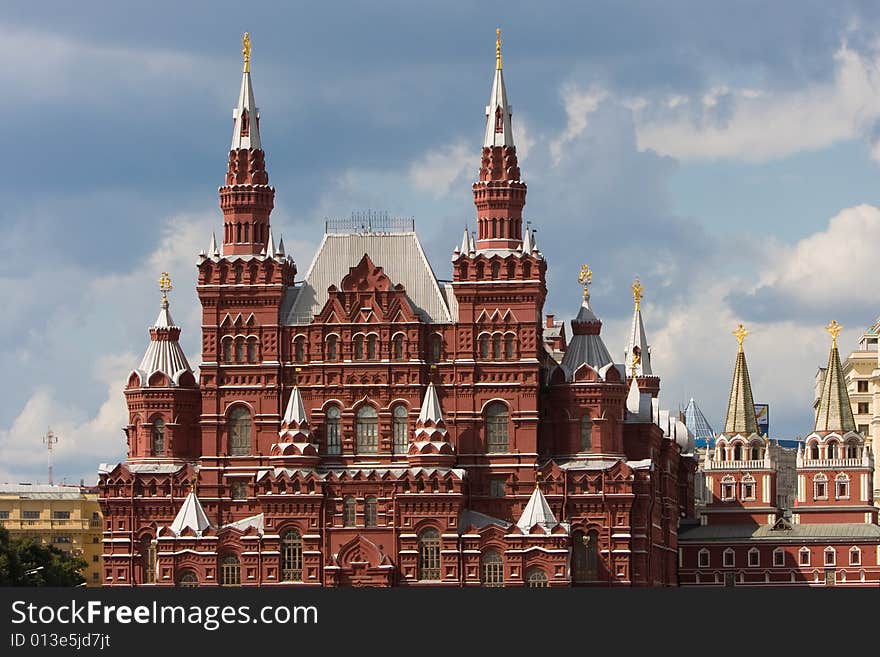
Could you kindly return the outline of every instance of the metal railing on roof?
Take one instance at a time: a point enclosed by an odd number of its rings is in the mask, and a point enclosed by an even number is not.
[[[388,211],[367,210],[352,212],[350,217],[342,218],[325,218],[325,233],[394,233],[415,232],[413,217],[392,217]]]

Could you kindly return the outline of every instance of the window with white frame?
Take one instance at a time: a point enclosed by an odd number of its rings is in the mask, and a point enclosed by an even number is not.
[[[824,566],[834,566],[836,563],[836,552],[834,548],[829,546],[825,548],[824,553]]]
[[[809,566],[811,561],[810,552],[809,548],[803,546],[799,551],[799,565],[804,566]]]
[[[748,565],[751,567],[756,567],[760,566],[760,551],[756,548],[751,548],[748,553]]]
[[[736,485],[735,480],[730,474],[721,479],[721,495],[722,501],[735,500],[735,487]]]
[[[814,499],[827,499],[827,476],[820,472],[819,474],[815,475],[813,479],[814,489]]]
[[[861,565],[861,551],[859,547],[853,546],[849,551],[849,564],[852,566],[857,566]]]
[[[773,560],[774,566],[779,567],[783,567],[785,564],[785,551],[781,548],[776,548],[773,553]]]
[[[751,475],[747,474],[741,479],[741,496],[743,500],[755,500],[755,480]]]
[[[723,567],[733,567],[735,564],[735,553],[732,548],[724,549],[723,556]]]
[[[709,550],[704,548],[698,552],[698,566],[701,568],[706,568],[710,567],[710,554]]]
[[[835,495],[836,499],[849,499],[850,495],[850,483],[848,475],[841,473],[836,476],[835,485]]]

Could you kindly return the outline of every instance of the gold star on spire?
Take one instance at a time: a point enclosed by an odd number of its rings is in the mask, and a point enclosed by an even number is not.
[[[750,332],[740,323],[737,328],[733,333],[738,341],[739,347],[739,351],[742,352],[743,350],[743,343],[746,337]]]
[[[581,268],[578,279],[579,283],[584,286],[584,290],[583,295],[585,300],[589,300],[589,285],[591,284],[592,276],[592,271],[588,265],[584,264]]]
[[[167,292],[173,290],[170,277],[168,273],[163,271],[158,281],[159,285],[159,289],[162,293],[162,300],[163,304],[167,304]]]
[[[837,348],[837,342],[838,336],[841,331],[843,327],[836,320],[832,320],[824,329],[831,335],[832,339],[832,346]]]
[[[631,287],[635,304],[635,309],[638,310],[640,309],[640,303],[643,296],[643,292],[644,288],[641,284],[639,278],[637,277],[634,283]]]
[[[248,73],[250,72],[251,43],[251,41],[248,32],[245,32],[242,38],[243,47],[242,52],[244,65],[243,66],[243,72]]]
[[[497,27],[496,32],[496,70],[502,70],[501,39],[501,29]]]

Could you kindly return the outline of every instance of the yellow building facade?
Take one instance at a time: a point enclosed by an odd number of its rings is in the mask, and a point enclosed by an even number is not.
[[[97,492],[85,487],[37,484],[0,484],[0,524],[5,527],[13,538],[31,537],[43,543],[83,557],[87,564],[83,576],[88,586],[100,586],[102,567],[102,521]]]

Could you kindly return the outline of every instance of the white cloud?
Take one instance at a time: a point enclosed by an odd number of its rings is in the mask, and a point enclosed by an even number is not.
[[[447,195],[455,184],[463,182],[467,173],[471,171],[476,172],[479,167],[479,156],[470,145],[462,141],[442,148],[433,148],[425,154],[414,159],[409,166],[409,178],[417,188],[431,192],[437,198]]]
[[[635,112],[639,146],[684,159],[736,158],[751,161],[761,161],[802,151],[826,147],[838,141],[863,137],[872,132],[874,124],[880,119],[880,57],[859,53],[844,42],[834,55],[835,73],[830,81],[813,83],[803,88],[780,91],[771,89],[735,88],[719,85],[704,93],[701,98],[688,101],[678,94],[650,103]],[[880,156],[880,148],[874,147],[875,160]]]
[[[563,87],[562,92],[563,102],[567,117],[567,124],[565,129],[558,138],[550,142],[550,152],[554,161],[558,165],[561,159],[564,145],[582,135],[586,128],[589,115],[597,110],[601,102],[607,98],[609,94],[605,90],[594,87],[584,90],[579,90],[576,86],[569,84]]]

